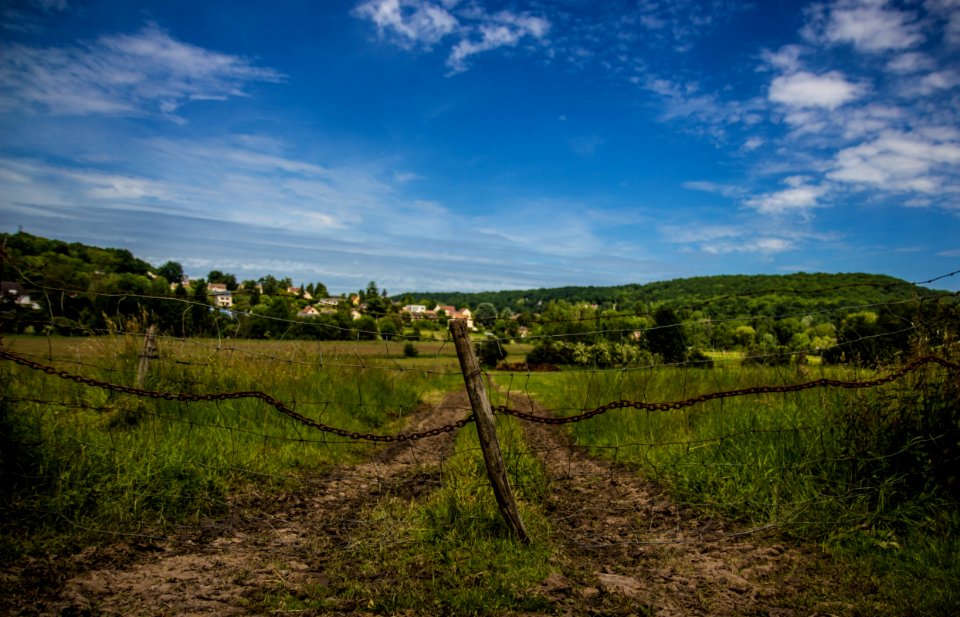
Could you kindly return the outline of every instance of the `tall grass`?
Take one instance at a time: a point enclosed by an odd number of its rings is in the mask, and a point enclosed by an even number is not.
[[[230,495],[248,486],[269,487],[295,481],[300,473],[320,473],[336,464],[348,464],[369,453],[371,446],[333,436],[302,426],[256,399],[190,403],[140,398],[71,382],[7,362],[0,364],[0,527],[0,549],[5,559],[33,551],[56,549],[58,544],[80,545],[104,534],[148,534],[224,510]],[[255,350],[229,350],[199,341],[173,343],[161,341],[160,357],[154,360],[143,387],[164,392],[206,393],[257,390],[270,394],[312,419],[351,431],[392,433],[432,390],[452,387],[456,380],[422,370],[397,370],[397,360],[378,368],[379,360],[320,353],[316,346],[287,344]],[[135,385],[142,338],[131,334],[82,340],[58,339],[48,351],[56,367],[112,383]],[[6,340],[7,347],[29,354],[31,340]]]
[[[960,459],[960,384],[956,375],[938,367],[928,367],[893,384],[867,390],[814,389],[790,394],[760,394],[717,400],[670,412],[615,410],[569,427],[570,438],[599,456],[620,462],[660,481],[675,498],[708,513],[741,522],[745,527],[773,527],[799,541],[817,543],[840,558],[848,583],[876,612],[896,614],[954,614],[960,607],[960,577],[958,496]],[[571,415],[618,399],[657,402],[686,399],[706,392],[762,385],[786,384],[807,379],[786,368],[743,367],[727,364],[712,370],[661,367],[653,370],[536,374],[524,379],[521,387],[559,415]],[[869,379],[876,375],[837,367],[818,367],[822,375],[843,379]],[[517,389],[516,378],[499,377],[501,383]]]
[[[487,477],[474,426],[469,426],[457,433],[454,453],[443,461],[439,488],[415,501],[392,495],[369,504],[357,517],[366,523],[353,533],[347,548],[334,554],[326,571],[337,573],[327,586],[307,591],[306,596],[292,597],[284,590],[262,597],[262,608],[295,607],[304,610],[368,611],[392,614],[483,615],[513,614],[517,611],[542,611],[551,608],[549,601],[528,592],[552,571],[551,556],[556,549],[549,524],[539,504],[547,488],[546,477],[537,459],[527,449],[519,424],[511,419],[499,418],[496,428],[523,519],[533,541],[528,546],[512,539],[499,511]]]

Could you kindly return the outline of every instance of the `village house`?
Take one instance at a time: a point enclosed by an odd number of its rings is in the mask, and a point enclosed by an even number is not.
[[[307,300],[311,300],[313,299],[312,295],[304,290],[300,287],[294,287],[292,286],[287,288],[287,293],[300,297],[302,293],[302,297]]]
[[[321,314],[319,310],[314,306],[308,305],[297,313],[297,318],[312,318],[317,317]]]
[[[19,306],[34,309],[41,309],[40,305],[32,301],[27,291],[17,282],[12,282],[4,281],[2,284],[2,300],[5,302],[12,302]]]
[[[229,291],[223,291],[221,292],[214,292],[212,295],[214,300],[214,304],[218,307],[223,308],[229,308],[233,306],[232,293]]]
[[[427,311],[426,306],[422,305],[405,305],[401,310],[401,311],[409,314],[412,319],[422,319],[426,316],[425,314]]]
[[[472,317],[472,312],[466,308],[460,311],[456,310],[455,306],[445,305],[437,305],[433,311],[424,311],[424,316],[431,318],[435,318],[439,316],[440,311],[443,311],[444,315],[451,319],[465,321],[468,328],[472,330],[475,329]]]

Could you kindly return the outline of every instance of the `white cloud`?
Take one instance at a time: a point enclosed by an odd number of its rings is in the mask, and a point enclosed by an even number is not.
[[[551,26],[547,19],[527,13],[518,13],[505,10],[490,14],[481,6],[473,3],[460,7],[458,2],[447,0],[441,3],[431,0],[368,0],[356,6],[352,13],[356,17],[369,20],[376,25],[380,35],[405,48],[420,46],[428,49],[448,37],[458,40],[451,49],[446,62],[452,73],[466,71],[468,58],[477,54],[505,47],[516,47],[523,39],[543,40]]]
[[[761,54],[762,59],[766,64],[775,69],[784,73],[794,73],[800,71],[803,67],[799,57],[808,50],[798,45],[785,45],[775,52],[764,50]]]
[[[772,81],[768,94],[769,100],[791,107],[804,108],[823,108],[831,110],[862,97],[864,87],[849,81],[837,70],[818,75],[803,70],[789,75],[778,76]]]
[[[443,7],[432,3],[412,0],[370,0],[357,6],[354,10],[354,16],[368,19],[376,25],[380,34],[394,37],[395,42],[402,46],[419,45],[429,47],[443,39],[444,37],[457,31],[460,25],[457,19]]]
[[[935,61],[927,54],[920,52],[906,52],[891,59],[886,66],[887,70],[896,73],[903,74],[907,74],[930,70],[936,66]]]
[[[900,10],[892,6],[888,0],[839,0],[830,5],[815,5],[810,12],[812,18],[802,32],[810,41],[837,44],[852,44],[858,51],[874,53],[912,48],[925,40],[924,25],[915,12]]]
[[[733,254],[757,254],[770,255],[793,250],[797,245],[796,239],[790,237],[786,234],[772,234],[768,231],[749,224],[741,225],[709,225],[694,224],[690,225],[666,225],[659,228],[660,233],[671,243],[694,245],[695,250],[712,255]],[[799,237],[804,234],[793,234]]]
[[[918,94],[924,96],[929,95],[940,90],[950,90],[960,85],[960,72],[953,69],[944,69],[944,70],[933,72],[923,76],[919,81],[916,87]]]
[[[785,179],[784,182],[788,188],[770,193],[758,195],[746,200],[743,204],[762,214],[777,215],[796,213],[806,214],[808,210],[819,205],[818,200],[828,192],[828,187],[824,185],[809,185],[810,178],[802,176],[793,176]]]
[[[757,149],[763,145],[766,142],[761,138],[755,136],[747,139],[744,143],[741,148],[744,151],[749,152]]]
[[[717,183],[709,181],[688,181],[681,184],[683,188],[705,192],[718,194],[728,198],[742,197],[746,190],[739,186],[734,185]]]
[[[0,52],[5,57],[0,67],[0,108],[28,107],[59,115],[126,115],[150,113],[172,114],[189,100],[211,99],[218,100],[243,95],[246,84],[259,81],[278,82],[284,77],[273,69],[256,67],[246,58],[208,50],[176,40],[152,23],[134,35],[105,35],[94,42],[71,47],[35,48],[22,45],[5,45]]]
[[[549,22],[543,18],[527,15],[518,15],[504,11],[487,18],[476,28],[480,35],[478,40],[471,36],[465,37],[453,48],[447,61],[447,65],[455,72],[460,72],[466,70],[466,59],[475,54],[503,47],[515,47],[524,37],[531,37],[535,39],[542,39],[549,30]]]
[[[733,242],[708,242],[701,245],[701,251],[716,255],[734,253],[756,253],[768,255],[793,250],[796,246],[794,242],[788,239],[772,237],[765,237]]]
[[[827,175],[830,179],[863,187],[902,192],[914,192],[933,194],[957,190],[957,171],[960,164],[960,140],[955,129],[944,128],[913,132],[887,131],[873,141],[841,150],[834,159],[832,169]]]
[[[880,104],[872,104],[850,110],[837,119],[843,124],[843,136],[847,139],[856,139],[875,135],[886,129],[892,128],[907,120],[907,112],[898,107]]]
[[[960,0],[926,0],[923,5],[930,13],[946,20],[946,24],[944,28],[944,39],[947,44],[951,46],[956,46],[960,45]]]
[[[692,243],[703,243],[740,237],[745,235],[745,228],[731,225],[698,225],[663,225],[659,230],[670,242],[687,244]]]

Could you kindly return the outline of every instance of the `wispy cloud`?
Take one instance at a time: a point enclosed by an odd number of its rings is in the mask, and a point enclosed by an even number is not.
[[[915,192],[927,194],[957,193],[960,189],[960,178],[957,173],[960,162],[960,131],[950,127],[939,127],[909,132],[889,131],[868,142],[841,150],[834,159],[832,168],[827,175],[830,179],[863,187],[899,192]]]
[[[840,44],[851,44],[859,51],[873,53],[912,48],[925,40],[924,23],[915,12],[896,8],[887,0],[840,0],[831,4],[815,4],[809,10],[810,20],[801,33],[809,40],[817,43]]]
[[[58,115],[124,115],[163,114],[177,120],[176,110],[191,100],[220,99],[245,95],[245,86],[254,82],[279,82],[284,77],[274,69],[257,67],[249,59],[206,49],[176,40],[155,24],[149,24],[135,34],[120,34],[103,36],[93,42],[66,47],[38,48],[17,44],[4,45],[0,53],[5,59],[0,65],[0,109],[25,108]]]
[[[453,74],[467,70],[469,58],[478,54],[506,47],[515,47],[525,39],[542,42],[552,25],[543,17],[526,12],[500,11],[490,13],[478,3],[470,3],[460,7],[457,1],[405,0],[366,0],[355,7],[352,13],[356,17],[369,20],[375,24],[381,37],[404,48],[431,48],[448,38],[453,40],[446,63]]]
[[[797,239],[753,224],[733,225],[707,225],[695,223],[684,225],[666,225],[659,228],[660,233],[669,242],[686,245],[693,250],[710,255],[746,254],[759,254],[768,256],[793,250],[798,247]]]
[[[792,176],[783,180],[787,188],[777,191],[758,195],[745,200],[744,205],[766,215],[781,215],[795,213],[806,214],[809,209],[819,206],[819,201],[829,190],[827,186],[810,184],[811,179],[803,176]]]
[[[681,184],[683,187],[688,189],[717,194],[729,198],[736,198],[741,197],[746,193],[746,189],[741,186],[726,184],[722,184],[709,181],[688,181]]]
[[[429,2],[416,2],[408,0],[369,0],[358,5],[353,12],[355,16],[372,21],[377,27],[380,34],[402,47],[411,47],[420,46],[428,48],[461,28],[460,21],[442,6]]]
[[[789,75],[778,76],[771,83],[768,96],[771,101],[795,108],[823,108],[831,110],[857,99],[862,95],[864,88],[847,80],[843,74],[837,71],[831,71],[818,75],[805,71],[799,71]]]

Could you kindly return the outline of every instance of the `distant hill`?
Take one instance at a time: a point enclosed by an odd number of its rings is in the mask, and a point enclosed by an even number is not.
[[[860,273],[797,273],[785,275],[727,275],[696,277],[649,283],[602,287],[592,286],[574,286],[525,290],[468,293],[458,292],[429,292],[404,294],[402,298],[413,300],[428,300],[439,303],[476,308],[481,303],[491,303],[499,310],[509,308],[516,312],[536,312],[551,301],[582,302],[623,310],[638,308],[637,303],[647,306],[667,304],[680,309],[698,310],[713,319],[747,315],[781,315],[808,310],[824,310],[842,307],[895,302],[918,297],[939,296],[947,293],[920,287],[900,279],[884,275]]]
[[[579,286],[470,293],[458,292],[434,292],[408,293],[392,297],[394,301],[413,304],[422,300],[476,309],[480,303],[492,303],[499,312],[508,307],[515,313],[537,313],[551,301],[582,302],[629,312],[645,312],[664,303],[678,309],[701,312],[703,316],[719,319],[751,315],[781,315],[895,302],[918,297],[940,296],[948,293],[923,288],[890,276],[861,273],[797,273],[785,275],[730,275],[695,277],[650,283],[613,286]],[[50,288],[84,290],[92,287],[144,294],[163,294],[168,287],[154,276],[155,268],[125,249],[101,248],[39,237],[20,231],[14,234],[0,233],[0,239],[11,262],[30,272],[33,283]],[[0,259],[3,281],[20,281],[19,271]]]

